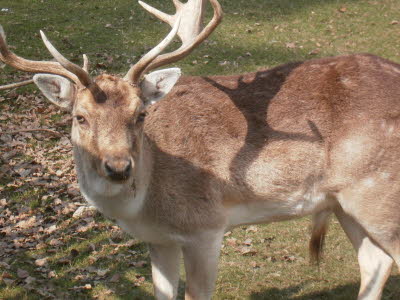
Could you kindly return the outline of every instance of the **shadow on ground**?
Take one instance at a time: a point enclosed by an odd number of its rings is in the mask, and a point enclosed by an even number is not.
[[[326,289],[321,291],[305,294],[301,296],[295,296],[309,284],[313,284],[310,280],[309,282],[285,288],[271,288],[252,294],[249,299],[253,300],[272,299],[276,300],[280,299],[285,300],[289,299],[294,300],[343,300],[356,299],[358,294],[359,284],[358,282],[339,286],[331,289]],[[386,283],[384,292],[382,298],[384,300],[395,300],[400,299],[400,275],[391,276]]]

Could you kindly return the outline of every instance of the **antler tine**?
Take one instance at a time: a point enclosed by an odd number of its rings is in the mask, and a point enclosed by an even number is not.
[[[177,10],[178,10],[179,8],[180,10],[183,5],[183,3],[178,0],[172,0],[174,5]]]
[[[76,75],[70,72],[63,67],[57,62],[43,61],[34,61],[25,59],[16,55],[10,51],[6,42],[6,36],[4,32],[3,28],[0,24],[0,60],[6,64],[12,67],[22,71],[34,73],[47,73],[59,75],[68,78],[74,82],[80,85],[80,81]]]
[[[90,63],[88,58],[86,54],[83,54],[83,70],[87,73],[89,74]]]
[[[67,70],[76,75],[83,86],[87,87],[91,85],[92,81],[88,73],[83,69],[79,66],[71,62],[67,59],[60,53],[58,51],[50,42],[47,38],[43,31],[39,30],[43,41],[46,47],[53,57]]]
[[[175,22],[174,21],[174,17],[161,11],[141,1],[138,1],[138,2],[143,8],[156,17],[165,22],[171,25],[172,27]]]
[[[155,47],[149,52],[145,55],[133,66],[131,68],[125,76],[124,79],[131,82],[131,83],[136,84],[139,80],[141,75],[147,67],[166,47],[172,42],[176,35],[180,24],[181,19],[179,16],[173,28],[164,40],[163,40]]]
[[[33,79],[28,79],[30,80],[27,80],[15,83],[3,85],[0,86],[0,90],[6,90],[20,87],[32,84],[34,83]],[[84,65],[83,68],[86,72],[88,72],[90,64],[89,63],[88,56],[87,58],[86,54],[83,54]],[[1,27],[0,29],[1,30]],[[0,33],[1,35],[1,32]]]
[[[173,0],[176,10],[175,15],[169,15],[154,8],[139,0],[139,4],[150,13],[171,26],[176,25],[176,20],[181,17],[181,22],[177,33],[182,42],[181,47],[170,53],[155,56],[153,60],[142,70],[140,74],[135,73],[132,69],[136,68],[136,65],[129,71],[125,78],[134,82],[138,81],[142,73],[161,66],[180,60],[189,54],[212,33],[222,20],[222,9],[217,0],[209,0],[214,9],[214,13],[213,17],[207,26],[202,31],[202,26],[204,11],[206,0],[190,0],[186,3],[183,3],[178,0]]]
[[[200,32],[200,27],[202,22],[201,17],[202,19],[203,10],[197,16],[197,24],[198,28],[188,29],[185,36],[181,33],[180,37],[182,41],[182,46],[173,52],[164,54],[159,56],[148,66],[147,71],[153,69],[157,68],[163,65],[169,64],[180,60],[188,55],[209,36],[222,21],[223,14],[222,9],[220,5],[217,0],[209,0],[214,10],[214,14],[213,17],[206,27]],[[192,18],[194,17],[189,15],[188,18]],[[183,4],[188,6],[189,3]]]

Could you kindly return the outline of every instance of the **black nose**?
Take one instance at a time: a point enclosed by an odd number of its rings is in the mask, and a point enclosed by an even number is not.
[[[129,178],[131,172],[132,166],[131,160],[126,158],[109,158],[104,161],[104,168],[106,176],[113,180],[118,181],[120,181],[125,180]]]

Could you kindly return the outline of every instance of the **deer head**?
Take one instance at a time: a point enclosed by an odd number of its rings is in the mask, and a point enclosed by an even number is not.
[[[78,168],[91,168],[102,178],[111,182],[124,183],[131,177],[141,148],[142,132],[146,106],[162,99],[173,87],[181,75],[180,69],[174,68],[160,70],[144,75],[151,70],[179,60],[186,56],[196,47],[210,35],[220,22],[222,17],[221,8],[217,0],[210,0],[214,10],[214,16],[206,27],[202,30],[202,19],[204,14],[205,0],[190,0],[186,3],[182,3],[177,0],[173,0],[176,10],[176,15],[168,15],[142,2],[139,2],[145,9],[171,26],[172,30],[160,43],[134,64],[123,78],[109,75],[101,75],[94,79],[89,76],[89,59],[84,55],[84,65],[81,67],[69,61],[57,51],[42,31],[40,32],[45,45],[56,61],[33,61],[22,58],[10,51],[7,45],[4,31],[0,25],[0,59],[6,64],[23,71],[38,73],[33,78],[35,83],[47,98],[56,105],[71,112],[73,116],[72,135],[72,140]],[[170,53],[161,54],[168,45],[172,42],[177,34],[183,43],[180,48]]]

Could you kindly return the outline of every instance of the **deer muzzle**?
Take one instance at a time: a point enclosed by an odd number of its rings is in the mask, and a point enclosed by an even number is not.
[[[110,180],[120,182],[125,181],[131,176],[132,172],[132,168],[133,166],[131,157],[115,157],[107,156],[103,161],[103,168],[105,176]]]

